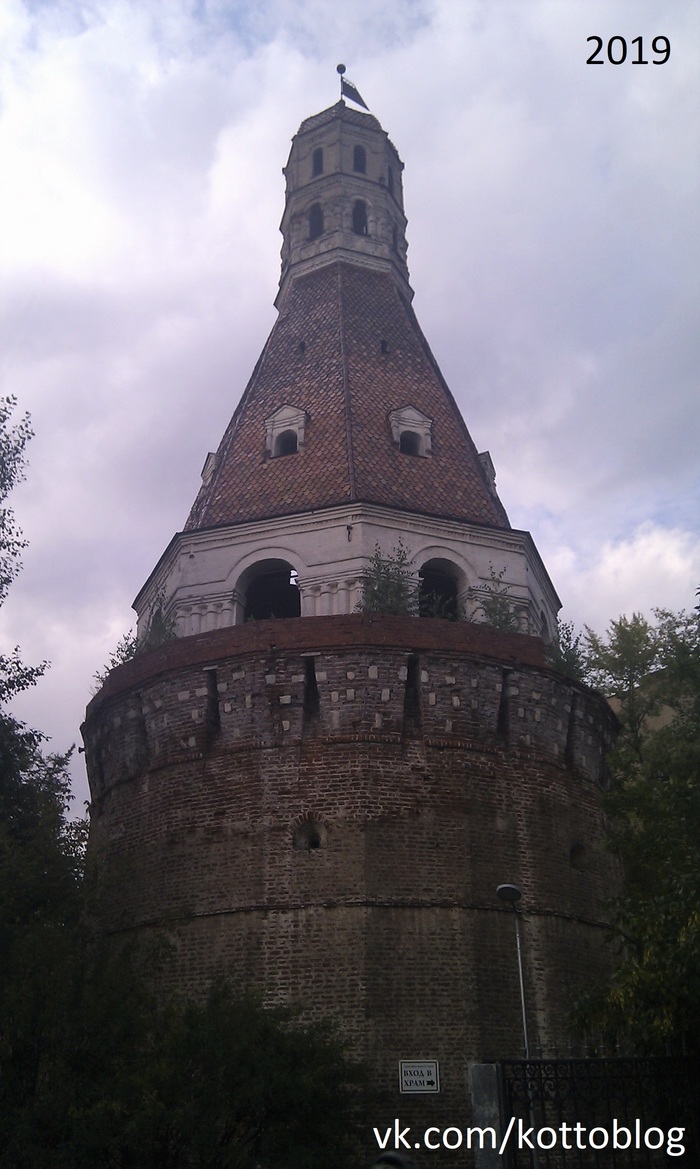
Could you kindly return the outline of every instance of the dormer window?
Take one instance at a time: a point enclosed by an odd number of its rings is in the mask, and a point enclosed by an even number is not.
[[[314,150],[312,156],[312,177],[316,177],[322,174],[324,169],[323,148],[319,147]]]
[[[426,457],[432,454],[432,420],[410,404],[402,408],[391,412],[389,418],[394,443],[398,446],[400,453],[416,457]]]
[[[308,239],[312,240],[321,236],[324,231],[324,221],[322,208],[320,203],[315,203],[309,208],[308,219]]]
[[[353,151],[353,170],[358,173],[366,174],[367,168],[367,160],[366,151],[364,147],[360,145],[355,145]]]
[[[219,458],[218,453],[210,452],[207,456],[201,474],[202,482],[204,486],[208,486],[212,479],[218,464]]]
[[[362,200],[357,200],[354,204],[352,214],[352,229],[355,234],[362,235],[368,235],[368,229],[367,206]]]
[[[494,465],[489,452],[485,451],[478,455],[491,494],[498,498],[498,494],[496,488],[496,474]]]
[[[283,405],[272,415],[265,420],[266,435],[265,440],[265,449],[268,457],[277,458],[297,453],[304,443],[307,415],[305,411],[291,405]]]

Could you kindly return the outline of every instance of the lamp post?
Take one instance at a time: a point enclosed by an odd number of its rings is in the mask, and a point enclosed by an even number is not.
[[[517,907],[517,901],[521,899],[522,894],[518,886],[506,883],[498,886],[496,891],[499,899],[505,903],[512,905],[515,922],[517,955],[521,1004],[523,1033],[526,1061],[531,1059],[527,1020],[524,981],[522,951],[519,918]]]
[[[515,920],[516,940],[522,1019],[523,1033],[526,1062],[531,1060],[527,1020],[520,927],[517,903],[522,897],[520,888],[513,884],[506,883],[498,886],[496,892],[500,900],[507,904],[512,904]],[[527,1069],[525,1078],[530,1124],[535,1128],[535,1113],[531,1091],[530,1073]],[[533,1148],[531,1155],[531,1163],[534,1169],[539,1169],[539,1159],[537,1151]]]

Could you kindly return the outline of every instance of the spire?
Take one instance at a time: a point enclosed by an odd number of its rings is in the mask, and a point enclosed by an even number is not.
[[[509,522],[410,306],[402,183],[403,162],[376,118],[339,104],[303,122],[293,141],[285,173],[287,182],[278,319],[218,451],[206,469],[204,484],[187,522],[188,530],[363,502],[505,528]]]
[[[552,628],[559,602],[528,534],[512,530],[495,488],[495,473],[489,454],[479,454],[412,310],[408,275],[401,159],[376,117],[350,108],[342,101],[303,122],[293,140],[287,165],[280,289],[276,301],[279,315],[219,447],[205,460],[201,487],[183,531],[175,537],[136,600],[140,629],[147,628],[154,608],[165,602],[179,632],[183,635],[268,615],[352,613],[360,596],[363,573],[378,544],[389,552],[401,542],[411,553],[414,570],[477,620],[494,571],[514,590],[523,629]]]

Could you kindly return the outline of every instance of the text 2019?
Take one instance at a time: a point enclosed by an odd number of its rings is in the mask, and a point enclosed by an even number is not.
[[[628,59],[628,48],[626,39],[621,36],[612,36],[607,43],[607,59],[611,64],[620,65]],[[671,50],[670,40],[665,36],[655,36],[651,43],[651,51],[654,58],[651,64],[663,64],[667,62],[670,56]],[[651,63],[644,55],[643,37],[639,36],[631,40],[630,55],[630,63],[643,65]],[[604,44],[603,38],[596,36],[589,36],[586,42],[595,42],[596,46],[588,58],[586,63],[596,65],[606,63],[602,56]]]

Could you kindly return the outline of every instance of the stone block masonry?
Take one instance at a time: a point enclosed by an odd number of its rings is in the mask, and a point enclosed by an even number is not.
[[[494,896],[497,884],[514,880],[523,890],[526,986],[533,1043],[550,1052],[568,1045],[573,998],[606,964],[600,909],[617,877],[604,847],[599,795],[616,721],[598,695],[548,669],[539,639],[498,633],[486,626],[408,618],[375,618],[359,615],[251,623],[169,643],[113,671],[88,708],[84,731],[92,800],[91,847],[105,874],[104,927],[115,934],[169,930],[175,943],[166,975],[173,984],[196,995],[219,973],[261,989],[269,1003],[297,1002],[310,1018],[334,1017],[391,1096],[388,1111],[412,1124],[461,1124],[464,1116],[464,1063],[521,1055],[522,1044],[512,916]],[[438,1058],[442,1090],[436,1097],[398,1098],[398,1060]]]

